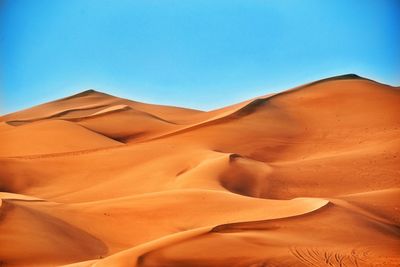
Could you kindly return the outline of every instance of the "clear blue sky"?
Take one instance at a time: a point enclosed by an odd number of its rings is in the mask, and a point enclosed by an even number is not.
[[[140,101],[190,107],[207,110],[271,92],[278,91],[321,78],[347,73],[354,73],[396,86],[400,85],[400,0],[245,0],[241,1],[229,0],[128,0],[0,0],[0,108],[0,113],[11,112],[91,88]]]

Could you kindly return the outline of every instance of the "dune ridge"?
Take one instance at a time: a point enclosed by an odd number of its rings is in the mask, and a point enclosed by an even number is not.
[[[137,102],[90,90],[0,117],[0,266],[135,266],[140,267],[175,266],[237,266],[400,266],[400,89],[352,74],[317,81],[278,93],[258,97],[212,111],[203,111]]]

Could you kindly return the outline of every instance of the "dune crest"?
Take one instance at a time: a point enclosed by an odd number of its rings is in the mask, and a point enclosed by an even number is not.
[[[320,80],[278,93],[262,96],[216,110],[204,111],[137,102],[90,90],[0,117],[0,266],[119,266],[123,267],[196,266],[212,267],[287,266],[400,266],[400,174],[400,92],[398,87],[392,87],[352,74]]]

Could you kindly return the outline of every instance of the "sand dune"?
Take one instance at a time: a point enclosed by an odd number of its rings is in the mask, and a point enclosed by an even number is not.
[[[307,84],[284,92],[258,97],[236,104],[207,112],[175,107],[147,104],[116,97],[92,90],[0,117],[0,266],[139,266],[145,267],[174,266],[400,266],[400,89],[352,75],[344,75]]]
[[[17,127],[0,132],[0,138],[2,142],[0,149],[0,156],[14,156],[62,152],[84,150],[95,148],[109,147],[122,145],[121,143],[89,130],[79,125],[63,120],[52,120],[50,121],[33,122],[33,123]],[[57,132],[53,130],[57,128]]]

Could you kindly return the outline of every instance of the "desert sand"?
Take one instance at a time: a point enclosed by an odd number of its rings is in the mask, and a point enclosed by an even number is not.
[[[244,266],[400,266],[400,89],[354,75],[344,75],[322,80],[279,93],[263,96],[208,112],[177,107],[140,103],[92,90],[0,117],[0,266],[119,266],[123,267],[194,266]]]

